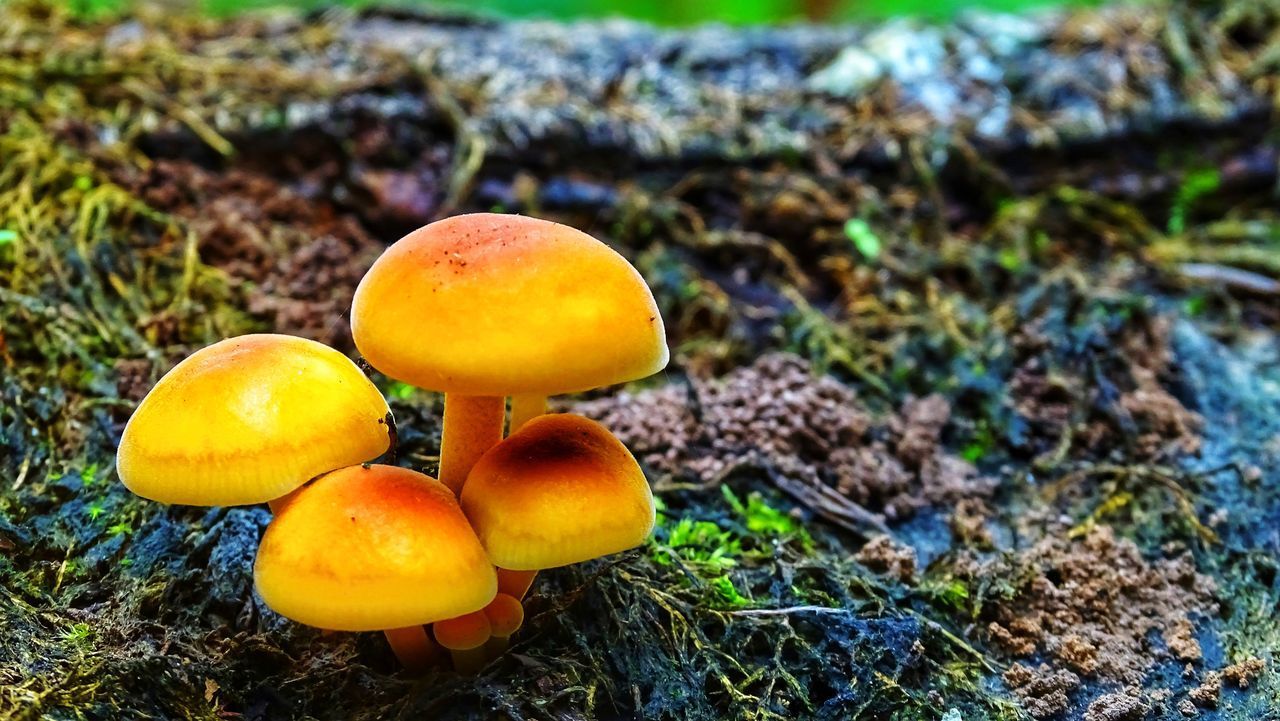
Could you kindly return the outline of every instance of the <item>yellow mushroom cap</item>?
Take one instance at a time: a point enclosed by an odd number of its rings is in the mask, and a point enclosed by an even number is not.
[[[369,363],[391,377],[427,389],[469,395],[554,394],[579,391],[648,376],[665,367],[669,356],[661,317],[653,297],[642,277],[623,257],[590,235],[560,224],[522,216],[484,213],[451,217],[416,230],[389,247],[361,281],[354,298],[351,317],[354,342]]]
[[[492,636],[489,620],[484,612],[478,611],[438,622],[433,627],[433,632],[438,643],[445,648],[454,651],[466,651],[480,647]]]
[[[118,474],[126,486],[137,495],[164,503],[198,505],[236,505],[266,502],[284,496],[320,473],[377,458],[390,447],[389,408],[378,390],[348,357],[322,344],[298,337],[257,333],[228,339],[197,351],[170,370],[144,398],[126,425],[117,456]]]
[[[524,618],[524,611],[522,602],[513,596],[499,592],[485,609],[484,613],[488,620],[493,636],[504,638],[511,636],[522,626]]]
[[[651,490],[636,461],[622,443],[600,424],[575,414],[556,414],[537,417],[488,451],[473,468],[462,491],[461,505],[494,564],[508,570],[537,570],[571,564],[631,548],[641,544],[652,530],[656,516]]]
[[[267,527],[255,563],[255,585],[266,604],[285,617],[314,627],[347,631],[385,630],[433,622],[481,610],[496,596],[496,574],[451,492],[435,479],[407,469],[382,465],[348,467],[325,475],[299,493]]]

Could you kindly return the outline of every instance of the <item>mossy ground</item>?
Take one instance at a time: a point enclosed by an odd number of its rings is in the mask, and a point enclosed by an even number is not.
[[[1241,160],[1274,153],[1275,132],[1255,116],[1188,149],[1152,136],[1137,144],[1148,160],[1124,183],[1096,182],[1108,163],[1001,169],[959,141],[943,174],[926,159],[932,146],[901,126],[898,161],[845,175],[820,158],[664,167],[484,155],[493,145],[441,79],[398,56],[340,57],[340,16],[296,21],[139,18],[78,22],[51,5],[20,1],[0,7],[0,703],[2,719],[510,717],[520,719],[1023,718],[1039,709],[1072,718],[1172,718],[1209,672],[1255,656],[1268,663],[1246,691],[1228,686],[1209,718],[1255,719],[1279,705],[1276,532],[1280,525],[1280,302],[1280,224],[1273,187],[1239,171]],[[869,418],[856,437],[880,469],[894,465],[894,494],[866,491],[888,477],[851,462],[861,484],[841,485],[829,440],[792,435],[763,455],[748,439],[689,437],[693,456],[651,471],[662,511],[654,540],[636,552],[543,575],[529,603],[530,620],[509,654],[476,677],[401,675],[377,635],[325,635],[281,620],[253,598],[250,567],[266,510],[163,508],[128,495],[113,474],[114,443],[140,392],[190,349],[233,334],[266,330],[312,335],[347,349],[343,302],[381,241],[434,214],[496,206],[556,218],[596,232],[630,257],[652,283],[670,330],[676,363],[648,386],[694,389],[667,409],[699,418],[699,389],[783,349],[845,388],[830,394]],[[997,639],[991,624],[1016,627],[1021,600],[1065,593],[1061,556],[1077,558],[1100,527],[1135,545],[1139,567],[1156,574],[1178,555],[1214,587],[1214,605],[1188,602],[1173,609],[1193,627],[1200,660],[1177,661],[1161,638],[1131,639],[1142,688],[1117,701],[1132,680],[1075,667],[1081,681],[1039,707],[1000,680],[1013,662],[1070,667],[1054,641],[1071,629],[1051,628],[1020,651]],[[1264,4],[1234,3],[1186,46],[1191,4],[1146,31],[1193,59],[1266,32],[1278,15]],[[439,398],[381,379],[400,421],[403,463],[431,469],[438,439]],[[344,98],[433,96],[432,121],[341,110]],[[923,494],[928,474],[962,462],[993,483],[960,500]],[[941,449],[920,461],[907,401],[936,395],[949,410],[923,440]],[[916,573],[887,572],[863,546],[884,529],[917,555]],[[711,456],[725,471],[705,478],[685,462]],[[760,399],[762,413],[795,412],[783,395]],[[904,489],[927,500],[889,513]],[[328,109],[319,119],[294,119],[305,107]],[[328,58],[318,68],[300,69],[297,57]],[[1207,83],[1188,59],[1189,85]]]

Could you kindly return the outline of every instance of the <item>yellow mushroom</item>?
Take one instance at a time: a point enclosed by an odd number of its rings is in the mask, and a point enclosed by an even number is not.
[[[498,586],[493,568],[452,493],[435,479],[407,469],[382,465],[347,467],[325,475],[297,494],[266,530],[255,564],[255,583],[266,605],[287,618],[319,628],[346,631],[383,630],[401,662],[410,669],[420,669],[430,661],[433,647],[422,625],[480,611],[493,600]]]
[[[502,437],[505,396],[513,396],[512,428],[543,412],[547,395],[581,391],[652,375],[669,361],[663,326],[654,298],[639,273],[619,254],[589,235],[557,223],[521,216],[484,213],[458,216],[427,225],[390,246],[360,282],[352,307],[352,328],[356,346],[372,366],[395,379],[446,394],[439,479],[459,492],[474,462]]]
[[[584,561],[638,546],[648,537],[655,523],[655,509],[651,490],[640,468],[628,450],[604,426],[583,417],[570,414],[551,414],[534,419],[486,453],[474,467],[462,492],[461,505],[493,563],[501,568],[519,571],[535,571]]]
[[[387,451],[392,441],[391,415],[384,398],[356,365],[340,353],[315,341],[283,335],[261,334],[230,338],[195,352],[168,372],[142,401],[127,424],[116,456],[119,478],[135,494],[164,503],[211,506],[241,505],[278,501],[321,473],[374,459]]]

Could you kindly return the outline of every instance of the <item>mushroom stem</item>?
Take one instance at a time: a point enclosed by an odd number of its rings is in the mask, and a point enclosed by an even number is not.
[[[514,433],[530,420],[546,413],[547,399],[545,395],[522,394],[512,396],[508,435]],[[499,591],[510,595],[518,599],[523,599],[536,577],[537,571],[516,571],[498,568]],[[502,651],[493,652],[491,648],[491,653],[498,653]]]
[[[478,611],[435,623],[433,629],[438,644],[450,650],[455,668],[459,673],[469,675],[477,673],[483,666],[487,659],[484,648],[491,635],[491,628],[485,613]]]
[[[457,494],[461,492],[467,476],[478,459],[490,448],[501,440],[505,402],[503,397],[473,396],[450,393],[445,396],[439,475],[439,480]]]
[[[438,647],[431,639],[422,625],[385,630],[384,634],[392,650],[403,667],[410,672],[418,673],[424,671],[432,665],[437,654]]]
[[[522,394],[511,396],[511,411],[508,435],[515,432],[530,420],[546,413],[547,399],[545,395]]]
[[[499,593],[503,593],[521,599],[525,596],[536,577],[538,571],[520,571],[497,568],[498,586]]]

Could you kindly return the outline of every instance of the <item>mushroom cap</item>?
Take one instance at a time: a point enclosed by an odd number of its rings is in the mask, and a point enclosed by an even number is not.
[[[460,503],[495,566],[513,570],[537,570],[572,564],[635,547],[645,541],[655,523],[655,509],[650,488],[636,461],[622,443],[600,424],[578,415],[556,414],[537,417],[488,451],[474,466],[463,489]]]
[[[391,465],[352,466],[324,475],[302,491],[267,527],[255,563],[255,586],[268,606],[289,619],[320,628],[347,631],[387,630],[434,622],[481,610],[496,596],[496,574],[452,494],[443,484],[423,474]]]
[[[256,334],[229,338],[197,351],[170,370],[141,402],[125,427],[117,456],[118,475],[127,487],[139,496],[169,504],[234,505],[260,503],[282,497],[321,473],[376,458],[389,448],[389,407],[379,391],[353,362],[339,352],[312,340],[276,334]]]
[[[492,636],[490,623],[484,611],[477,611],[438,622],[433,625],[433,632],[438,643],[445,648],[454,651],[463,651],[477,648],[485,643]]]
[[[655,301],[643,278],[623,257],[595,238],[565,225],[523,216],[482,213],[456,216],[424,226],[391,245],[370,269],[357,288],[351,312],[353,338],[363,357],[385,374],[416,386],[449,393],[496,396],[530,393],[546,395],[579,391],[648,376],[665,367],[669,357],[663,324]]]
[[[511,595],[499,592],[483,612],[488,620],[493,636],[502,637],[508,637],[512,635],[523,625],[524,613],[523,605],[520,600]]]

